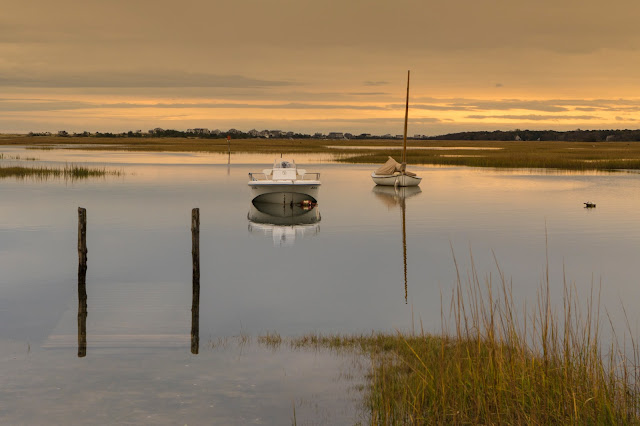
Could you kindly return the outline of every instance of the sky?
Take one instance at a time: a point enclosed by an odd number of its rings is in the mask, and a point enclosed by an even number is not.
[[[547,129],[551,130],[640,128],[640,25],[640,3],[636,0],[597,1],[593,0],[216,0],[0,0],[0,133],[110,131],[204,128],[226,130],[274,129],[307,133],[339,131],[353,133],[402,134],[407,73],[411,69],[409,133],[429,135],[475,130]]]

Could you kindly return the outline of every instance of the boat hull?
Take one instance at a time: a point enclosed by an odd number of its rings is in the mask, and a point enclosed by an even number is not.
[[[306,200],[317,202],[320,183],[319,181],[287,183],[268,181],[253,181],[249,183],[252,200],[258,199],[259,202],[282,204],[299,203]]]
[[[317,206],[307,208],[301,207],[296,204],[285,204],[281,205],[270,203],[257,202],[255,201],[251,203],[249,212],[247,218],[254,223],[265,224],[277,226],[282,226],[303,225],[314,224],[320,221],[321,217]]]
[[[423,178],[417,176],[399,175],[378,175],[372,172],[371,176],[376,185],[387,186],[394,186],[407,187],[418,186]]]

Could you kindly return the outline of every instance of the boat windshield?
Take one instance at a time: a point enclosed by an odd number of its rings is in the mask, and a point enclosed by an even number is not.
[[[295,169],[296,167],[295,163],[292,159],[291,161],[285,160],[276,160],[274,164],[274,169]]]

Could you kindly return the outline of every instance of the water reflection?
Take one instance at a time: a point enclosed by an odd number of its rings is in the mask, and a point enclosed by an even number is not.
[[[87,257],[86,230],[87,218],[86,209],[78,206],[78,319],[78,357],[85,357],[87,344],[86,337],[87,300],[86,285]]]
[[[250,205],[250,209],[248,215],[249,222],[248,229],[250,233],[255,234],[270,235],[273,240],[273,245],[277,247],[292,246],[295,242],[296,238],[300,238],[304,236],[315,235],[320,231],[319,221],[322,219],[316,203],[306,201],[299,203],[267,203],[254,200]]]
[[[197,283],[194,278],[194,281],[192,287],[192,311],[191,334],[191,354],[199,354],[199,317],[200,295],[200,286],[199,279]]]
[[[79,263],[78,270],[78,357],[86,357],[87,339],[86,323],[87,315],[87,303],[86,280],[86,272],[87,268],[86,264]]]
[[[87,298],[86,283],[87,261],[86,226],[86,209],[79,207],[78,212],[78,299],[77,332],[78,348],[77,357],[86,357],[87,351],[87,330],[86,326],[87,314]],[[194,208],[192,211],[192,283],[191,354],[199,354],[199,318],[200,296],[200,261],[199,238],[200,219],[199,208]]]
[[[408,291],[407,268],[407,250],[406,227],[406,199],[418,195],[423,191],[417,186],[409,187],[375,186],[372,190],[378,199],[380,199],[388,208],[392,208],[398,205],[401,207],[402,219],[402,233],[404,280],[405,300],[405,304],[408,303]]]
[[[199,354],[199,317],[200,295],[200,256],[199,243],[200,215],[199,208],[194,208],[192,211],[192,224],[191,228],[192,232],[192,310],[191,333],[191,354]]]

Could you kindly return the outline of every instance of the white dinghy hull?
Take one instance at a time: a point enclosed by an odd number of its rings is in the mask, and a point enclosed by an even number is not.
[[[387,186],[392,186],[407,187],[418,186],[423,178],[417,176],[399,175],[377,175],[374,171],[371,176],[373,180],[376,185]]]

